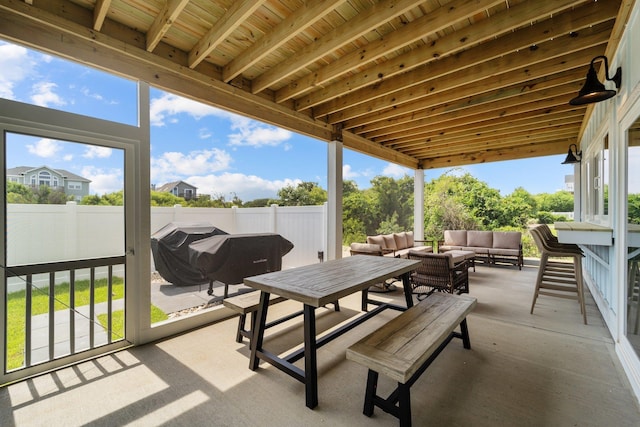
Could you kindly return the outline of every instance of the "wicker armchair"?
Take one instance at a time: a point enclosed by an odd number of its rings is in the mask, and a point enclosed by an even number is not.
[[[413,293],[418,295],[419,300],[424,299],[436,291],[461,294],[469,292],[469,283],[468,276],[469,260],[463,260],[455,265],[452,255],[448,253],[437,254],[420,252],[410,251],[408,255],[409,259],[419,260],[422,262],[410,276]]]

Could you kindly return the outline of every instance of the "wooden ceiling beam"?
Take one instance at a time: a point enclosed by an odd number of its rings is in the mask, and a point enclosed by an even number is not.
[[[232,2],[231,6],[222,18],[218,21],[214,23],[212,27],[203,38],[199,40],[189,53],[188,58],[188,62],[189,68],[193,69],[201,62],[238,27],[267,0],[239,0]]]
[[[374,139],[396,132],[392,129],[397,127],[403,130],[426,126],[437,126],[441,119],[441,115],[447,115],[449,120],[477,115],[478,112],[491,111],[501,108],[509,108],[516,107],[523,111],[522,101],[535,101],[568,93],[575,87],[581,88],[584,82],[583,67],[577,68],[531,80],[527,82],[503,87],[489,92],[480,92],[475,95],[471,95],[458,100],[431,105],[431,102],[425,102],[422,110],[417,111],[389,119],[354,128],[354,133]],[[542,108],[538,105],[533,105],[532,109]],[[528,94],[532,94],[532,98],[524,97]],[[424,101],[433,101],[427,97]]]
[[[526,113],[530,111],[552,108],[558,105],[567,104],[567,99],[582,87],[583,81],[576,81],[569,83],[529,92],[520,91],[520,94],[513,96],[511,92],[506,92],[509,96],[502,98],[497,98],[492,102],[483,103],[477,106],[473,104],[466,105],[458,103],[440,105],[432,110],[431,114],[429,110],[417,112],[414,119],[408,115],[402,116],[400,120],[387,123],[385,127],[369,132],[354,130],[354,132],[366,138],[382,143],[395,140],[397,134],[408,134],[425,130],[440,131],[497,118]]]
[[[484,152],[521,147],[527,147],[531,145],[540,144],[562,140],[573,137],[577,131],[576,126],[569,128],[559,129],[552,133],[548,132],[540,135],[529,135],[526,137],[503,139],[495,142],[471,142],[462,144],[452,145],[447,148],[435,148],[425,147],[421,150],[413,150],[410,155],[418,159],[422,159],[427,158],[432,159],[441,158],[463,153],[468,154],[480,154]]]
[[[94,8],[93,15],[93,29],[97,31],[101,31],[103,25],[110,6],[112,1],[113,0],[97,0]]]
[[[151,26],[146,35],[146,49],[148,52],[152,52],[180,14],[189,2],[191,0],[168,0],[163,7]]]
[[[342,133],[344,147],[374,157],[413,169],[419,169],[418,161],[414,158],[378,144],[374,144],[369,141],[350,132],[343,132]]]
[[[550,141],[535,143],[535,142],[520,146],[514,146],[506,148],[492,149],[472,153],[461,150],[461,154],[431,158],[427,157],[420,159],[420,167],[423,169],[436,169],[473,164],[477,164],[520,159],[535,157],[539,157],[562,154],[566,154],[568,145],[577,141],[573,136]]]
[[[363,64],[377,60],[393,52],[421,39],[425,39],[461,20],[482,12],[487,9],[503,1],[504,0],[483,0],[479,1],[461,0],[454,0],[407,24],[395,31],[343,56],[338,60],[330,63],[318,70],[276,91],[275,102],[282,102],[319,88],[330,81],[363,66]],[[458,44],[463,46],[470,45],[475,38],[473,35],[471,40],[464,39],[463,44],[458,39]],[[303,108],[314,106],[302,100]],[[424,46],[424,49],[435,49],[435,47]],[[440,39],[436,45],[440,46]]]
[[[580,128],[581,120],[572,119],[562,119],[547,121],[532,122],[521,128],[513,127],[509,129],[503,128],[490,132],[485,132],[477,135],[472,133],[464,135],[459,135],[452,137],[437,139],[424,140],[412,146],[407,146],[400,148],[393,148],[409,156],[416,156],[422,152],[429,151],[429,154],[439,154],[443,152],[450,153],[453,148],[457,149],[463,145],[465,149],[472,150],[478,146],[485,148],[488,146],[496,146],[502,143],[513,143],[520,139],[543,138],[547,135],[551,136],[556,135],[563,131],[574,132]]]
[[[275,83],[284,79],[340,47],[351,42],[386,22],[399,16],[422,3],[425,0],[383,0],[362,11],[354,18],[335,28],[299,51],[292,57],[257,77],[252,82],[252,90],[254,94],[262,91]]]
[[[378,143],[393,143],[400,136],[415,135],[427,132],[436,133],[448,133],[461,126],[478,127],[489,121],[506,118],[510,119],[533,112],[548,112],[561,106],[566,108],[559,109],[562,111],[583,110],[574,106],[569,107],[568,101],[580,88],[574,89],[579,84],[571,84],[536,92],[526,93],[516,97],[508,98],[503,102],[497,101],[492,103],[484,104],[477,108],[470,108],[434,115],[430,118],[417,120],[406,125],[386,129],[386,133],[380,130],[375,137],[367,134],[361,135]]]
[[[589,26],[596,22],[606,19],[597,14],[604,6],[590,4],[575,11],[570,19],[563,15],[544,20],[532,26],[528,24],[539,19],[546,18],[560,7],[568,7],[576,2],[566,0],[562,2],[524,2],[477,23],[445,36],[439,38],[431,44],[409,52],[368,68],[350,77],[322,87],[298,100],[295,105],[298,111],[321,105],[313,110],[316,117],[333,113],[349,101],[342,104],[336,99],[371,85],[378,85],[397,76],[429,63],[444,61],[447,56],[480,44],[482,48],[475,48],[476,56],[462,51],[464,65],[456,64],[455,58],[448,61],[444,66],[432,71],[440,76],[449,72],[494,58],[570,32],[571,30]],[[497,41],[486,41],[495,39],[497,26],[506,39],[501,38]],[[607,19],[612,19],[616,12],[606,12],[602,16],[613,15]],[[514,32],[513,30],[524,25],[530,26]]]
[[[495,57],[498,53],[495,49],[492,54],[482,46],[442,60],[421,67],[388,80],[384,80],[377,85],[361,89],[314,108],[313,116],[317,118],[328,114],[328,121],[333,124],[354,119],[360,116],[368,114],[420,98],[450,90],[470,83],[492,78],[498,75],[525,68],[529,69],[542,62],[558,58],[596,46],[606,44],[613,21],[607,23],[581,30],[578,36],[568,35],[535,45],[535,48],[521,50]],[[491,60],[482,60],[485,51]],[[498,50],[503,43],[495,43],[494,48]],[[518,39],[516,35],[507,39]]]
[[[448,102],[452,102],[474,94],[495,91],[508,86],[519,84],[525,85],[531,80],[560,73],[568,69],[574,69],[589,62],[585,58],[592,58],[603,52],[605,41],[599,45],[587,48],[586,50],[573,53],[534,64],[530,64],[520,58],[521,68],[498,75],[499,68],[493,68],[494,73],[484,80],[474,81],[465,85],[459,85],[460,81],[464,81],[465,74],[473,75],[476,70],[469,70],[465,73],[448,78],[444,78],[429,83],[438,84],[439,93],[435,93],[429,90],[432,86],[425,84],[429,87],[423,97],[416,95],[410,102],[367,114],[354,119],[343,122],[344,128],[349,129],[420,111],[432,105],[437,105]],[[500,64],[483,64],[481,68],[496,66]],[[341,122],[337,114],[330,123],[334,120]],[[507,61],[513,58],[504,58],[503,60]]]
[[[403,151],[425,143],[435,145],[488,136],[492,138],[500,137],[522,129],[533,131],[560,124],[573,123],[581,123],[584,113],[584,109],[568,109],[550,113],[546,110],[539,110],[514,117],[503,118],[485,122],[480,126],[475,124],[459,127],[449,134],[419,133],[396,138],[390,144],[382,144],[391,148]]]
[[[348,0],[315,0],[303,5],[286,18],[270,32],[254,43],[240,55],[235,58],[223,68],[222,78],[224,82],[229,82],[250,67],[274,51],[312,25],[329,13],[334,9]]]

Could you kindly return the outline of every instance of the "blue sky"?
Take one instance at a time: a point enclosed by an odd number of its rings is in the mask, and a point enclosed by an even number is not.
[[[158,185],[181,179],[196,186],[199,194],[222,195],[229,201],[235,193],[243,201],[276,196],[278,188],[311,180],[326,189],[327,149],[326,143],[236,115],[152,88],[151,95],[151,182]],[[64,60],[0,41],[0,97],[18,101],[129,124],[136,124],[136,83]],[[7,153],[8,167],[45,165],[59,169],[64,169],[90,179],[92,193],[102,194],[122,189],[122,157],[112,151],[39,138],[13,136],[22,149]],[[573,172],[573,167],[560,164],[565,155],[466,166],[461,168],[506,195],[521,186],[532,193],[553,192],[564,188],[564,176]],[[373,177],[381,175],[399,178],[407,174],[413,176],[412,170],[345,149],[343,173],[345,179],[355,180],[361,189],[368,188]],[[426,181],[436,178],[447,170],[425,170]]]

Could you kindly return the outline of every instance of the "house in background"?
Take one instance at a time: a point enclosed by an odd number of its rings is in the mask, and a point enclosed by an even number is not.
[[[170,182],[156,188],[156,191],[163,192],[167,192],[172,194],[178,197],[181,197],[187,200],[197,199],[197,187],[183,181],[176,181],[174,182]]]
[[[90,180],[62,169],[53,169],[46,166],[35,167],[29,166],[21,166],[13,168],[8,168],[6,172],[8,182],[15,182],[36,189],[43,185],[49,187],[55,191],[61,191],[69,196],[73,196],[76,201],[80,201],[84,196],[89,195]]]

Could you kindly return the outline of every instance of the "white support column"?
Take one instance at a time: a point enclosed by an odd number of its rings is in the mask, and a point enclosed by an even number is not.
[[[343,143],[340,141],[331,141],[328,145],[328,206],[327,229],[327,253],[324,258],[328,260],[338,259],[342,257],[342,238],[343,234],[342,225],[342,197],[343,183],[342,170],[343,164]]]
[[[581,163],[574,164],[574,221],[578,222],[583,221],[583,217],[582,194],[582,182]]]
[[[424,169],[416,169],[414,172],[414,227],[413,225],[414,233],[414,240],[424,240]]]

